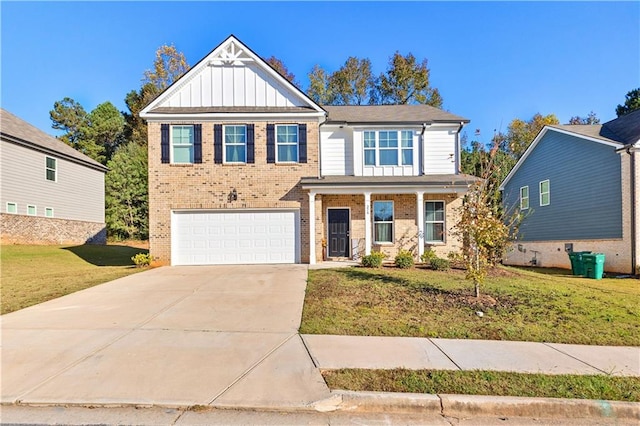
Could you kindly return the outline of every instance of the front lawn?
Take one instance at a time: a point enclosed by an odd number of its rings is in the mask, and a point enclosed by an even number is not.
[[[472,284],[464,278],[464,271],[454,270],[443,272],[417,268],[406,270],[391,268],[376,269],[348,268],[310,271],[300,332],[310,334],[433,337],[548,342],[599,345],[640,345],[640,281],[635,279],[610,279],[595,280],[571,276],[569,272],[562,270],[533,270],[510,268],[497,268],[487,279],[481,290],[484,295],[478,302],[473,295]]]
[[[0,249],[1,275],[1,286],[0,313],[4,314],[106,282],[140,271],[131,260],[131,256],[141,252],[146,253],[147,249],[119,245],[45,246],[13,245],[3,245]]]
[[[358,391],[401,392],[437,394],[458,394],[533,397],[568,398],[627,401],[640,402],[640,380],[635,377],[617,377],[601,375],[550,375],[487,371],[444,371],[398,369],[394,370],[374,370],[344,369],[323,372],[323,377],[332,390],[338,389]]]

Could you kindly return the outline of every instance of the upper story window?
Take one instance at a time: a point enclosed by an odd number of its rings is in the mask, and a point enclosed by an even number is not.
[[[57,160],[54,158],[50,157],[46,157],[46,180],[53,181],[53,182],[57,181]]]
[[[445,242],[445,203],[442,201],[427,201],[425,204],[425,242]]]
[[[172,134],[171,137],[171,145],[172,163],[180,164],[183,163],[194,163],[194,131],[193,126],[189,125],[183,126],[176,126],[171,127]]]
[[[374,219],[374,241],[377,243],[393,243],[393,226],[394,210],[393,201],[374,201],[373,205]]]
[[[520,188],[520,210],[525,210],[529,208],[529,189],[528,185]]]
[[[232,163],[245,163],[246,159],[247,129],[245,125],[227,125],[223,127],[224,131],[225,155],[225,162]]]
[[[540,195],[540,206],[546,206],[550,204],[550,181],[548,180],[544,180],[539,183]]]
[[[276,151],[277,155],[276,160],[278,162],[298,162],[298,125],[275,125],[276,141]]]
[[[392,166],[413,165],[413,132],[406,130],[381,130],[379,131],[366,131],[363,133],[364,151],[364,164],[367,166]]]

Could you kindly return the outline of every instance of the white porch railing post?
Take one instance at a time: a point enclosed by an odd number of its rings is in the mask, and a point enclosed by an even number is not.
[[[310,191],[308,195],[309,195],[309,255],[309,264],[314,265],[316,262],[316,246],[315,223],[316,220],[315,215],[315,192]]]
[[[424,252],[424,244],[425,240],[424,235],[425,230],[424,209],[424,194],[421,192],[416,192],[417,212],[416,216],[418,231],[418,254],[419,260]]]
[[[365,224],[365,255],[371,255],[372,239],[372,233],[371,210],[371,192],[364,192],[364,202]]]

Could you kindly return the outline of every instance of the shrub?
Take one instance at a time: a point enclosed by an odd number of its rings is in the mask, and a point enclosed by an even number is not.
[[[436,257],[430,260],[430,265],[432,269],[440,271],[445,271],[450,269],[450,261],[447,259]]]
[[[413,255],[410,251],[402,249],[398,253],[395,258],[395,265],[400,268],[407,269],[413,267],[414,263]]]
[[[139,267],[149,266],[151,262],[151,255],[147,253],[139,253],[131,257],[131,259],[135,264],[138,268]]]
[[[433,250],[433,249],[430,248],[426,250],[425,251],[421,256],[421,261],[424,263],[430,263],[431,260],[438,257],[437,256],[436,254]]]
[[[362,265],[365,267],[374,268],[378,268],[382,266],[382,262],[385,257],[386,259],[386,254],[378,251],[372,251],[371,254],[363,256],[362,261]]]

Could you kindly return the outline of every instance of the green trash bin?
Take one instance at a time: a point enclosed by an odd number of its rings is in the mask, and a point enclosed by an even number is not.
[[[593,254],[586,254],[582,256],[585,272],[586,277],[599,280],[603,278],[604,270],[605,255],[601,253],[597,253]]]
[[[584,261],[583,260],[583,256],[587,254],[593,253],[589,251],[580,251],[578,252],[569,252],[568,254],[571,262],[572,274],[574,275],[581,276],[586,274],[585,269]]]

